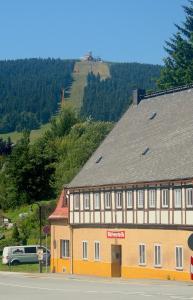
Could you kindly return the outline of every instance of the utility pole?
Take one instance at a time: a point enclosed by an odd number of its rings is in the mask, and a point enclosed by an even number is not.
[[[32,204],[31,207],[32,209],[32,206],[36,204],[38,206],[39,214],[39,235],[40,249],[42,248],[42,208],[40,204],[36,202]],[[42,260],[39,260],[39,273],[42,273]]]

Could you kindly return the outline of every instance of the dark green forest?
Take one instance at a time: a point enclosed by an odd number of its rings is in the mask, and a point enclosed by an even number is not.
[[[0,61],[0,133],[15,131],[21,131],[25,129],[34,129],[49,121],[51,116],[58,110],[58,105],[60,98],[61,89],[64,88],[70,87],[72,80],[72,74],[74,66],[74,60],[48,59],[25,59],[23,60],[16,60]]]
[[[100,79],[100,75],[96,76],[92,73],[88,74],[87,85],[84,92],[83,105],[80,113],[84,116],[93,118],[95,120],[111,121],[115,121],[119,120],[119,119],[129,106],[131,102],[131,98],[132,90],[136,88],[140,88],[148,90],[154,90],[156,86],[156,81],[160,75],[160,72],[162,67],[158,65],[143,64],[137,63],[114,63],[110,65],[110,73],[111,77],[107,79],[103,80]]]
[[[185,20],[181,25],[175,24],[177,32],[173,34],[169,41],[167,41],[164,47],[168,56],[164,60],[165,65],[161,72],[161,76],[158,81],[158,86],[161,90],[169,88],[181,86],[193,83],[193,1],[189,0],[188,5],[184,5],[183,7],[185,15]]]

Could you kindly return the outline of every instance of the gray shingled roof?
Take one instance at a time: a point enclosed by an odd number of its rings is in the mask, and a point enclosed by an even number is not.
[[[69,187],[98,186],[97,185],[154,181],[162,180],[193,178],[193,88],[188,90],[180,91],[151,98],[141,101],[138,106],[132,105],[99,147],[87,162],[82,169],[69,185]],[[150,121],[149,117],[155,111],[157,114],[154,119]],[[149,151],[144,155],[141,153],[148,147]],[[102,155],[102,159],[97,164],[96,161]]]

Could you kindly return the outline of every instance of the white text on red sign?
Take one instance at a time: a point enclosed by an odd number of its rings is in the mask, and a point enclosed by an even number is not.
[[[117,238],[124,239],[125,237],[125,231],[107,231],[107,238]]]

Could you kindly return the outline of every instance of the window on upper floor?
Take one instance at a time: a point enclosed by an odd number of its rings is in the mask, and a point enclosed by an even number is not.
[[[193,189],[191,188],[187,188],[186,191],[186,207],[189,208],[193,208]]]
[[[133,207],[133,192],[134,191],[130,190],[126,192],[126,204],[128,209],[132,209]]]
[[[95,210],[99,210],[100,208],[100,196],[99,192],[95,192],[97,193],[94,193],[94,208]]]
[[[111,192],[105,192],[104,197],[105,195],[105,207],[106,209],[110,209],[111,207]]]
[[[80,206],[80,195],[78,194],[74,194],[73,196],[74,210],[79,210]]]
[[[116,208],[118,208],[118,209],[122,208],[122,192],[118,191],[120,192],[116,192],[115,196],[116,198],[115,197],[116,201]]]
[[[84,209],[88,210],[90,207],[90,200],[89,193],[85,193],[83,197],[84,203]]]
[[[144,190],[138,190],[137,193],[137,204],[138,208],[143,208],[144,206]]]
[[[181,208],[181,189],[174,189],[174,208]]]
[[[162,207],[163,208],[168,208],[169,204],[169,190],[167,189],[162,189],[161,192],[162,198],[161,196],[162,203],[161,201]]]
[[[155,208],[156,206],[156,190],[151,189],[151,191],[150,189],[148,193],[149,199],[149,208]]]

